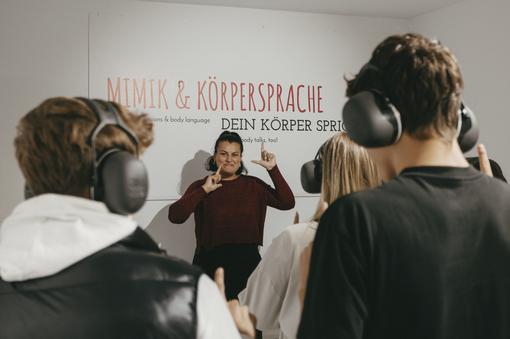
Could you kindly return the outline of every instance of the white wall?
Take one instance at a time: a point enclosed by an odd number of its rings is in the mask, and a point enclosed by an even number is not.
[[[99,5],[104,1],[66,1],[62,0],[34,1],[1,0],[0,5],[0,79],[1,83],[0,98],[1,105],[0,144],[0,161],[1,165],[0,186],[2,194],[0,206],[0,221],[6,217],[17,203],[23,199],[23,180],[15,159],[13,143],[17,121],[27,112],[47,97],[61,95],[68,96],[87,95],[88,59],[88,12],[98,8],[110,8],[107,4]]]
[[[0,73],[2,84],[0,98],[2,105],[0,132],[0,160],[2,164],[0,188],[3,193],[0,208],[0,220],[4,219],[22,198],[23,181],[15,160],[12,144],[15,134],[15,126],[20,117],[47,97],[59,95],[74,96],[87,94],[88,68],[88,13],[95,11],[119,12],[126,8],[137,8],[143,11],[156,8],[166,9],[181,5],[115,1],[80,1],[48,0],[43,2],[35,0],[29,1],[3,0],[0,4]],[[405,32],[408,28],[408,21],[403,20],[303,14],[289,16],[287,12],[270,12],[275,21],[280,13],[298,27],[300,20],[314,20],[322,30],[331,30],[339,36],[339,41],[352,41],[350,45],[332,46],[326,43],[318,48],[316,53],[327,58],[337,57],[337,50],[344,51],[355,67],[351,69],[331,69],[339,77],[344,73],[353,72],[368,59],[370,52],[376,43],[389,34]],[[166,220],[167,206],[173,201],[150,201],[136,217],[140,224],[148,229],[170,252],[189,260],[192,254],[194,242],[192,219],[183,225],[172,225]],[[265,240],[266,245],[280,230],[291,222],[294,211],[285,212],[268,210]],[[297,197],[296,209],[300,212],[302,220],[308,218],[314,210],[317,199],[313,197]],[[241,22],[243,18],[249,19],[263,12],[259,10],[239,9],[235,11]],[[338,27],[350,27],[348,36],[341,36],[346,32]],[[278,51],[280,57],[285,57],[285,51]],[[298,144],[289,154],[300,148]],[[337,20],[341,25],[330,25]],[[242,33],[242,27],[235,27]],[[205,146],[197,144],[197,149]],[[295,64],[297,70],[301,65]],[[294,62],[291,57],[288,62]]]
[[[468,0],[449,7],[414,18],[410,22],[412,31],[438,38],[441,42],[449,47],[458,58],[464,78],[465,83],[464,100],[477,116],[480,126],[480,139],[488,148],[489,156],[500,164],[508,180],[510,176],[510,156],[507,148],[510,143],[510,135],[507,130],[510,123],[510,114],[507,108],[507,97],[510,92],[510,73],[508,69],[508,60],[510,53],[510,41],[508,37],[510,30],[510,22],[507,17],[510,12],[510,2],[506,0]]]
[[[248,160],[260,158],[260,140],[265,137],[267,149],[278,156],[278,163],[295,195],[306,195],[300,184],[299,169],[316,151],[325,140],[339,130],[340,110],[344,103],[345,82],[342,78],[343,73],[357,69],[374,44],[387,32],[395,32],[393,21],[333,16],[302,13],[204,6],[168,5],[145,3],[143,9],[119,8],[116,13],[95,13],[90,16],[89,41],[89,93],[91,97],[108,97],[132,108],[143,110],[154,120],[155,142],[143,156],[149,172],[150,186],[149,199],[177,199],[191,183],[206,174],[205,169],[200,173],[189,173],[188,168],[201,167],[221,129],[237,130],[245,141],[243,154],[248,173],[268,181],[267,171]],[[316,89],[315,102],[321,97],[320,109],[278,111],[275,95],[270,106],[262,103],[259,94],[260,85],[265,86],[269,84],[282,86],[285,108],[287,89],[302,84],[301,96],[296,93],[295,100],[302,105],[307,103],[306,87],[321,88],[320,95]],[[257,108],[242,107],[204,106],[207,97],[219,98],[221,90],[206,90],[212,86],[230,88],[230,81],[238,86],[251,84],[256,89],[252,99]],[[288,121],[309,123],[310,129],[286,131],[279,124]],[[226,127],[224,123],[234,119],[253,121],[253,125],[245,127]],[[145,89],[145,100],[134,100],[134,87]],[[157,83],[165,83],[163,100],[159,100],[158,85],[150,86],[157,78]],[[197,82],[207,85],[201,99],[197,92]],[[322,128],[324,122],[335,122],[336,128]],[[177,99],[186,95],[187,109]],[[183,94],[179,94],[178,83],[184,84]],[[189,122],[197,119],[208,122],[195,124]],[[300,152],[289,153],[297,145]],[[234,102],[241,103],[239,92]],[[154,106],[150,104],[154,88]],[[244,90],[245,104],[249,94]],[[262,121],[272,122],[264,127]]]
[[[152,8],[156,6],[166,9],[179,5],[136,3],[121,1],[81,1],[63,0],[29,1],[1,0],[0,5],[0,79],[3,87],[0,93],[1,110],[0,139],[0,160],[1,164],[0,187],[2,194],[0,209],[0,221],[4,219],[22,198],[23,180],[15,160],[12,144],[15,134],[15,126],[20,117],[44,99],[51,96],[62,95],[72,96],[86,95],[88,77],[88,13],[95,11],[118,12],[127,7]],[[459,59],[466,82],[465,100],[477,115],[481,128],[481,139],[488,147],[491,156],[501,164],[505,173],[510,177],[510,159],[505,149],[510,137],[506,131],[510,119],[506,111],[505,100],[510,88],[506,59],[510,53],[510,44],[506,34],[510,29],[506,16],[510,11],[510,3],[504,0],[475,1],[471,0],[408,20],[399,20],[306,14],[296,15],[294,21],[307,17],[320,22],[323,17],[328,23],[333,19],[356,28],[351,39],[359,42],[350,46],[341,46],[358,65],[365,62],[376,43],[388,34],[410,30],[438,38],[452,49]],[[194,240],[192,219],[183,225],[172,225],[166,220],[167,206],[173,201],[149,201],[136,218],[143,227],[149,225],[148,229],[169,251],[187,259],[191,258]],[[269,209],[267,218],[265,244],[292,220],[294,211],[282,212]],[[297,197],[296,209],[300,212],[302,219],[308,218],[315,208],[316,198]],[[236,13],[241,17],[249,18],[261,11],[240,9]],[[317,55],[331,55],[331,46],[324,45]],[[340,70],[331,70],[339,75],[356,69]]]

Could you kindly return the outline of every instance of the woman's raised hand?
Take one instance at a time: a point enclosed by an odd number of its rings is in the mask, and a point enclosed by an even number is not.
[[[252,160],[251,162],[255,163],[260,165],[268,170],[270,170],[276,166],[276,155],[265,150],[264,143],[263,141],[261,144],[261,159],[259,160]]]
[[[217,171],[213,174],[208,176],[205,183],[202,186],[202,187],[206,193],[209,193],[216,190],[217,189],[223,185],[220,182],[222,178],[221,177],[220,173],[221,169],[221,165],[219,165]]]

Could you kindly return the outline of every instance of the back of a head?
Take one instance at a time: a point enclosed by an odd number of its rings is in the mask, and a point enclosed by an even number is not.
[[[20,121],[17,127],[17,135],[14,141],[17,159],[26,181],[34,195],[53,193],[79,196],[84,197],[91,184],[94,162],[90,138],[92,130],[98,125],[98,120],[94,112],[82,101],[74,98],[60,97],[54,97],[46,100],[25,115]],[[125,132],[114,126],[106,126],[95,139],[95,146],[98,157],[107,149],[115,148],[126,151],[134,155],[137,153],[136,146]],[[137,136],[139,140],[139,152],[143,152],[153,141],[152,122],[146,115],[134,115],[116,103],[111,102],[124,122]],[[97,99],[96,102],[101,105],[105,103]]]
[[[377,186],[381,181],[377,168],[369,156],[365,148],[354,143],[344,131],[336,134],[327,141],[322,148],[322,170],[321,199],[328,204],[345,195]],[[317,212],[313,219],[318,220]]]
[[[427,139],[433,137],[439,137],[450,142],[455,136],[457,126],[459,109],[461,101],[460,97],[463,87],[463,82],[461,73],[455,57],[446,47],[437,42],[417,34],[391,35],[377,46],[373,52],[369,63],[375,71],[361,72],[355,77],[347,82],[346,96],[350,97],[362,91],[373,89],[383,92],[400,113],[404,132],[418,139]]]

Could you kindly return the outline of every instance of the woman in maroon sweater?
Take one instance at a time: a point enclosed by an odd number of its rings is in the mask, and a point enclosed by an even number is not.
[[[228,299],[234,298],[246,285],[246,281],[261,259],[257,248],[263,243],[264,224],[267,206],[283,210],[293,209],[295,203],[293,193],[278,169],[275,155],[268,152],[261,145],[261,159],[251,161],[267,169],[275,189],[256,177],[245,175],[246,170],[242,161],[243,145],[242,140],[236,132],[223,131],[215,143],[214,155],[210,157],[206,168],[214,173],[191,184],[181,198],[170,206],[168,216],[171,223],[184,223],[192,213],[194,213],[197,244],[193,263],[200,266],[209,276],[214,277],[214,272],[217,267],[224,267],[225,275],[226,295]]]

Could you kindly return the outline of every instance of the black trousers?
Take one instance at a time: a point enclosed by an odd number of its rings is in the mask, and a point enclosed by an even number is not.
[[[214,281],[214,272],[219,267],[223,267],[225,274],[225,293],[228,300],[234,299],[246,286],[247,281],[250,275],[254,270],[260,261],[261,257],[258,250],[258,245],[246,244],[231,244],[219,246],[208,250],[200,250],[196,251],[193,260],[193,264],[200,266]]]

